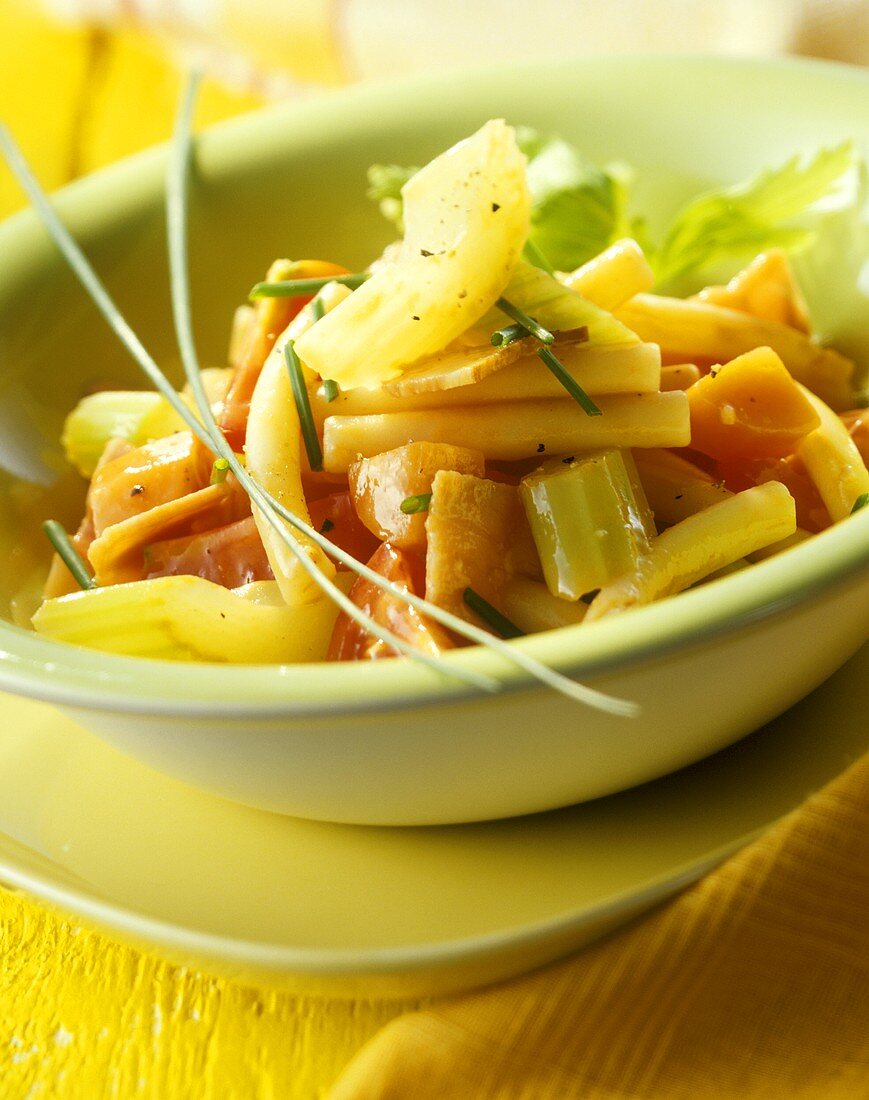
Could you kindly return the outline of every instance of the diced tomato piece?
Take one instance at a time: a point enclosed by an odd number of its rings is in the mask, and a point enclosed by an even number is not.
[[[372,556],[381,544],[362,522],[355,511],[350,493],[347,491],[328,495],[309,503],[309,510],[312,526],[326,536],[334,543],[359,561],[365,562]]]
[[[813,533],[826,529],[832,522],[818,491],[801,462],[794,454],[781,459],[756,460],[746,459],[715,463],[715,475],[722,480],[727,489],[736,492],[771,481],[778,481],[785,485],[795,500],[798,526]]]
[[[254,518],[249,517],[202,534],[158,542],[150,545],[146,553],[147,567],[147,579],[172,575],[195,575],[231,589],[255,581],[272,579],[273,575]]]
[[[421,651],[433,655],[455,646],[451,637],[439,624],[427,619],[401,600],[360,576],[350,590],[350,599],[376,622]],[[396,656],[396,650],[367,631],[342,611],[336,622],[328,653],[328,660],[367,660]],[[369,567],[413,595],[420,595],[424,589],[424,566],[421,558],[408,551],[399,550],[384,542],[368,563]]]

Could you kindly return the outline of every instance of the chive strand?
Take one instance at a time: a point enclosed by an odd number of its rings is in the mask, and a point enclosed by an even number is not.
[[[322,384],[323,388],[323,394],[326,402],[330,403],[337,399],[340,392],[338,384],[332,379],[324,379]]]
[[[471,587],[466,587],[463,592],[463,602],[504,639],[511,639],[525,636],[525,632],[519,628],[483,597]]]
[[[449,675],[479,689],[496,691],[499,683],[491,677],[473,670],[444,664],[441,659],[422,652],[386,628],[379,625],[326,576],[303,548],[293,531],[306,535],[320,547],[359,571],[365,570],[373,583],[388,587],[401,598],[416,599],[361,564],[286,508],[251,478],[220,432],[202,381],[201,368],[192,331],[187,250],[187,192],[192,145],[192,119],[199,79],[197,73],[187,84],[176,124],[167,183],[167,233],[170,265],[172,310],[181,359],[203,424],[170,387],[173,405],[188,424],[199,425],[217,453],[226,458],[234,475],[312,581],[355,622],[395,648],[399,652],[443,675]],[[568,680],[563,690],[575,692],[585,700],[586,690]],[[548,679],[559,675],[542,665],[542,676]]]
[[[209,481],[211,486],[212,485],[225,483],[229,469],[229,461],[225,458],[219,456],[213,463]]]
[[[522,324],[514,323],[496,331],[491,335],[490,340],[493,346],[500,347],[504,347],[516,342],[530,335],[529,331]]]
[[[850,514],[853,515],[864,508],[869,507],[869,492],[866,492],[859,495],[854,502]]]
[[[524,328],[539,341],[546,345],[551,345],[555,340],[553,333],[544,327],[535,319],[506,299],[502,297],[495,302],[498,309]]]
[[[401,512],[408,515],[416,514],[428,511],[432,497],[432,493],[425,493],[423,494],[411,495],[407,497],[401,502],[400,507]]]
[[[313,324],[322,319],[325,314],[325,306],[322,298],[319,293],[313,298],[313,299],[310,305],[312,321]]]
[[[252,299],[268,297],[291,297],[316,294],[325,286],[330,283],[337,283],[352,289],[356,289],[371,276],[368,272],[360,272],[346,275],[261,282],[255,284],[248,296]]]
[[[69,267],[79,281],[113,333],[156,388],[187,423],[192,432],[208,447],[213,450],[207,431],[194,415],[188,416],[189,410],[152,356],[148,352],[119,309],[83,251],[59,217],[20,149],[5,126],[0,123],[0,153],[30,201],[36,213]]]
[[[588,416],[597,416],[602,415],[602,411],[568,372],[549,348],[539,348],[537,354],[559,382],[576,402],[581,406]]]
[[[47,520],[42,525],[43,531],[59,556],[81,589],[86,590],[95,589],[97,585],[87,568],[84,561],[75,548],[69,535],[60,523],[55,520]]]
[[[310,466],[312,471],[320,471],[323,467],[323,456],[313,417],[300,361],[294,350],[294,341],[288,340],[284,346],[283,352],[291,383],[302,432],[303,439]]]
[[[578,683],[486,631],[393,584],[324,537],[251,479],[221,436],[202,383],[191,327],[186,238],[186,192],[191,140],[191,120],[198,79],[195,75],[189,82],[180,111],[168,181],[167,204],[173,314],[184,365],[204,424],[187,407],[135,334],[97,276],[87,258],[60,221],[21,152],[5,128],[0,125],[0,151],[31,200],[53,240],[119,340],[188,426],[209,448],[227,458],[234,473],[253,500],[285,539],[304,570],[349,616],[422,664],[490,691],[497,689],[497,680],[441,659],[429,658],[372,621],[321,573],[278,518],[362,577],[471,640],[489,648],[545,684],[580,703],[629,718],[639,713],[639,707]]]

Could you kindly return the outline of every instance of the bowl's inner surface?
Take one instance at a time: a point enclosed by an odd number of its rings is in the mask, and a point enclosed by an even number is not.
[[[865,154],[869,145],[869,81],[845,70],[804,65],[767,65],[726,60],[623,60],[566,65],[411,84],[404,91],[373,89],[338,94],[306,107],[265,113],[216,129],[201,141],[192,197],[191,253],[194,314],[203,363],[223,365],[232,312],[275,256],[331,258],[354,269],[370,260],[390,238],[390,229],[365,196],[366,169],[372,162],[421,163],[492,116],[561,133],[597,161],[625,160],[636,169],[635,206],[657,227],[678,202],[710,183],[738,180],[797,151],[854,137]],[[26,624],[50,556],[38,522],[52,515],[74,530],[81,512],[85,484],[65,467],[58,441],[64,416],[84,394],[100,388],[141,388],[146,384],[32,218],[20,217],[0,228],[3,262],[0,272],[0,616]],[[171,325],[162,208],[163,155],[149,153],[66,190],[60,209],[151,353],[177,380],[179,375]],[[869,350],[869,306],[855,291],[857,273],[851,258],[831,266],[825,295],[813,303],[822,328],[854,354]]]

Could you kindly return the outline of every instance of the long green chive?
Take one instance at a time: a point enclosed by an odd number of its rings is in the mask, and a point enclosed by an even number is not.
[[[366,568],[286,508],[251,478],[220,432],[203,385],[201,371],[192,331],[187,244],[187,188],[192,146],[192,118],[199,77],[194,75],[187,86],[178,117],[167,182],[167,233],[171,280],[171,300],[177,340],[184,370],[203,420],[206,440],[215,452],[226,458],[234,475],[296,559],[304,572],[354,621],[406,656],[442,675],[447,675],[488,691],[498,690],[498,682],[492,677],[474,670],[445,664],[440,658],[423,653],[385,627],[379,625],[326,576],[301,544],[295,532],[304,534],[323,550],[360,572]],[[172,388],[170,402],[187,422],[199,426],[199,422]],[[372,570],[366,570],[373,583],[389,588],[402,599],[403,591]],[[576,692],[585,698],[589,690],[565,680]],[[552,670],[551,677],[560,676]]]
[[[314,323],[322,319],[325,314],[325,306],[322,298],[319,294],[314,297],[310,305],[312,321]]]
[[[555,276],[555,270],[547,258],[535,243],[532,238],[528,238],[524,247],[524,256],[527,261],[534,266],[544,271],[551,276]]]
[[[511,344],[530,335],[528,330],[521,324],[515,323],[498,330],[491,334],[490,340],[492,345],[498,347],[503,347]]]
[[[539,348],[537,353],[540,358],[560,383],[589,416],[597,416],[602,415],[602,411],[568,372],[549,348]]]
[[[253,299],[267,297],[290,297],[315,294],[328,284],[334,282],[353,289],[357,288],[371,276],[368,272],[363,272],[345,275],[313,278],[306,278],[256,283],[250,292],[249,297]]]
[[[191,142],[191,124],[198,79],[195,74],[187,85],[178,121],[167,186],[167,225],[170,261],[172,310],[184,367],[203,421],[194,415],[142,344],[107,291],[86,256],[56,214],[48,198],[8,131],[0,123],[0,150],[54,242],[117,338],[158,390],[206,447],[228,460],[230,467],[257,507],[261,508],[304,570],[349,617],[409,657],[443,675],[454,677],[481,690],[498,691],[498,681],[491,676],[445,662],[418,650],[370,618],[322,573],[284,523],[310,537],[321,549],[330,550],[348,567],[366,571],[372,583],[388,586],[399,599],[404,591],[365,567],[303,522],[254,482],[220,433],[202,382],[192,333],[186,231],[186,191]],[[619,713],[634,714],[636,708],[579,685],[542,665],[540,678],[575,699]],[[454,616],[446,616],[455,620],[454,630],[471,625]]]
[[[229,463],[227,459],[222,457],[216,459],[213,463],[209,481],[211,485],[220,484],[226,481],[227,474],[229,470]]]
[[[188,82],[177,119],[167,178],[166,204],[171,300],[177,341],[184,369],[204,425],[203,430],[214,452],[227,459],[234,475],[311,580],[354,621],[406,656],[442,675],[447,675],[488,691],[498,690],[498,682],[492,677],[476,671],[444,663],[440,658],[423,653],[388,629],[379,625],[325,575],[300,542],[295,532],[304,533],[322,549],[345,558],[359,569],[365,568],[308,524],[304,523],[252,479],[221,433],[206,395],[192,329],[187,241],[187,201],[189,168],[192,157],[192,121],[199,79],[195,73]],[[198,420],[175,392],[169,401],[190,424],[200,425]],[[369,570],[375,584],[387,585],[391,582]],[[577,694],[585,698],[588,690],[574,684]],[[392,586],[396,594],[402,589]]]
[[[852,515],[869,505],[869,492],[866,492],[859,495],[856,499],[852,507],[850,515]]]
[[[57,553],[82,590],[89,590],[97,587],[96,582],[90,574],[82,558],[73,545],[69,535],[59,522],[52,520],[47,520],[42,525],[42,529]]]
[[[186,422],[191,430],[209,449],[213,449],[209,433],[191,412],[126,320],[78,244],[60,219],[25,158],[6,128],[0,123],[0,149],[7,164],[31,202],[37,214],[73,273],[78,279],[111,329],[154,386]]]
[[[288,340],[284,346],[283,352],[291,383],[302,432],[303,440],[312,472],[322,470],[323,464],[322,452],[313,417],[300,361],[294,350],[294,341]]]
[[[428,511],[433,493],[423,493],[425,494],[412,495],[405,498],[400,505],[400,509],[402,513],[410,515]]]
[[[324,379],[322,384],[323,386],[323,394],[327,403],[333,402],[339,395],[340,390],[338,384],[332,379]]]
[[[394,584],[324,537],[252,480],[221,436],[203,386],[194,340],[190,312],[186,233],[187,184],[191,146],[192,112],[198,82],[195,75],[188,85],[179,116],[167,187],[167,214],[173,314],[181,357],[198,407],[216,442],[229,460],[233,472],[258,507],[263,508],[269,520],[293,552],[302,568],[349,616],[406,655],[442,674],[453,676],[490,691],[498,689],[498,682],[489,676],[439,658],[431,658],[377,624],[322,574],[288,528],[302,533],[333,558],[373,584],[472,641],[481,644],[535,677],[538,681],[579,702],[624,717],[634,717],[641,711],[637,704],[615,698],[573,680],[482,629]],[[174,404],[192,423],[199,423],[175,393]]]
[[[353,619],[408,656],[442,674],[449,675],[490,691],[498,689],[498,681],[487,675],[420,652],[372,620],[325,577],[286,526],[306,536],[335,559],[380,588],[465,637],[487,647],[553,689],[574,700],[618,716],[635,717],[641,708],[578,683],[484,630],[404,590],[361,563],[316,531],[253,481],[221,435],[203,387],[193,336],[190,312],[186,226],[187,222],[186,195],[191,145],[192,115],[198,81],[195,74],[188,84],[178,118],[167,186],[167,215],[173,313],[182,360],[204,424],[188,408],[128,324],[83,253],[57,215],[9,132],[0,124],[0,149],[58,248],[117,337],[153,383],[203,443],[229,461],[232,470],[257,507],[261,508],[306,573]]]
[[[525,632],[521,630],[471,587],[466,587],[463,592],[463,602],[499,634],[505,639],[511,639],[525,636]]]
[[[505,298],[501,297],[495,303],[498,308],[515,322],[524,328],[539,341],[546,345],[551,345],[555,339],[553,333],[541,325],[537,320],[526,313]]]

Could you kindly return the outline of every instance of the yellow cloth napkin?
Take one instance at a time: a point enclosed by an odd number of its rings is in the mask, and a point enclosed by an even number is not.
[[[869,1096],[869,759],[865,758],[757,841],[663,909],[565,962],[508,983],[392,1020],[353,1060],[330,1094],[330,1100],[604,1100],[713,1100],[810,1097],[814,1100],[853,1100]]]

